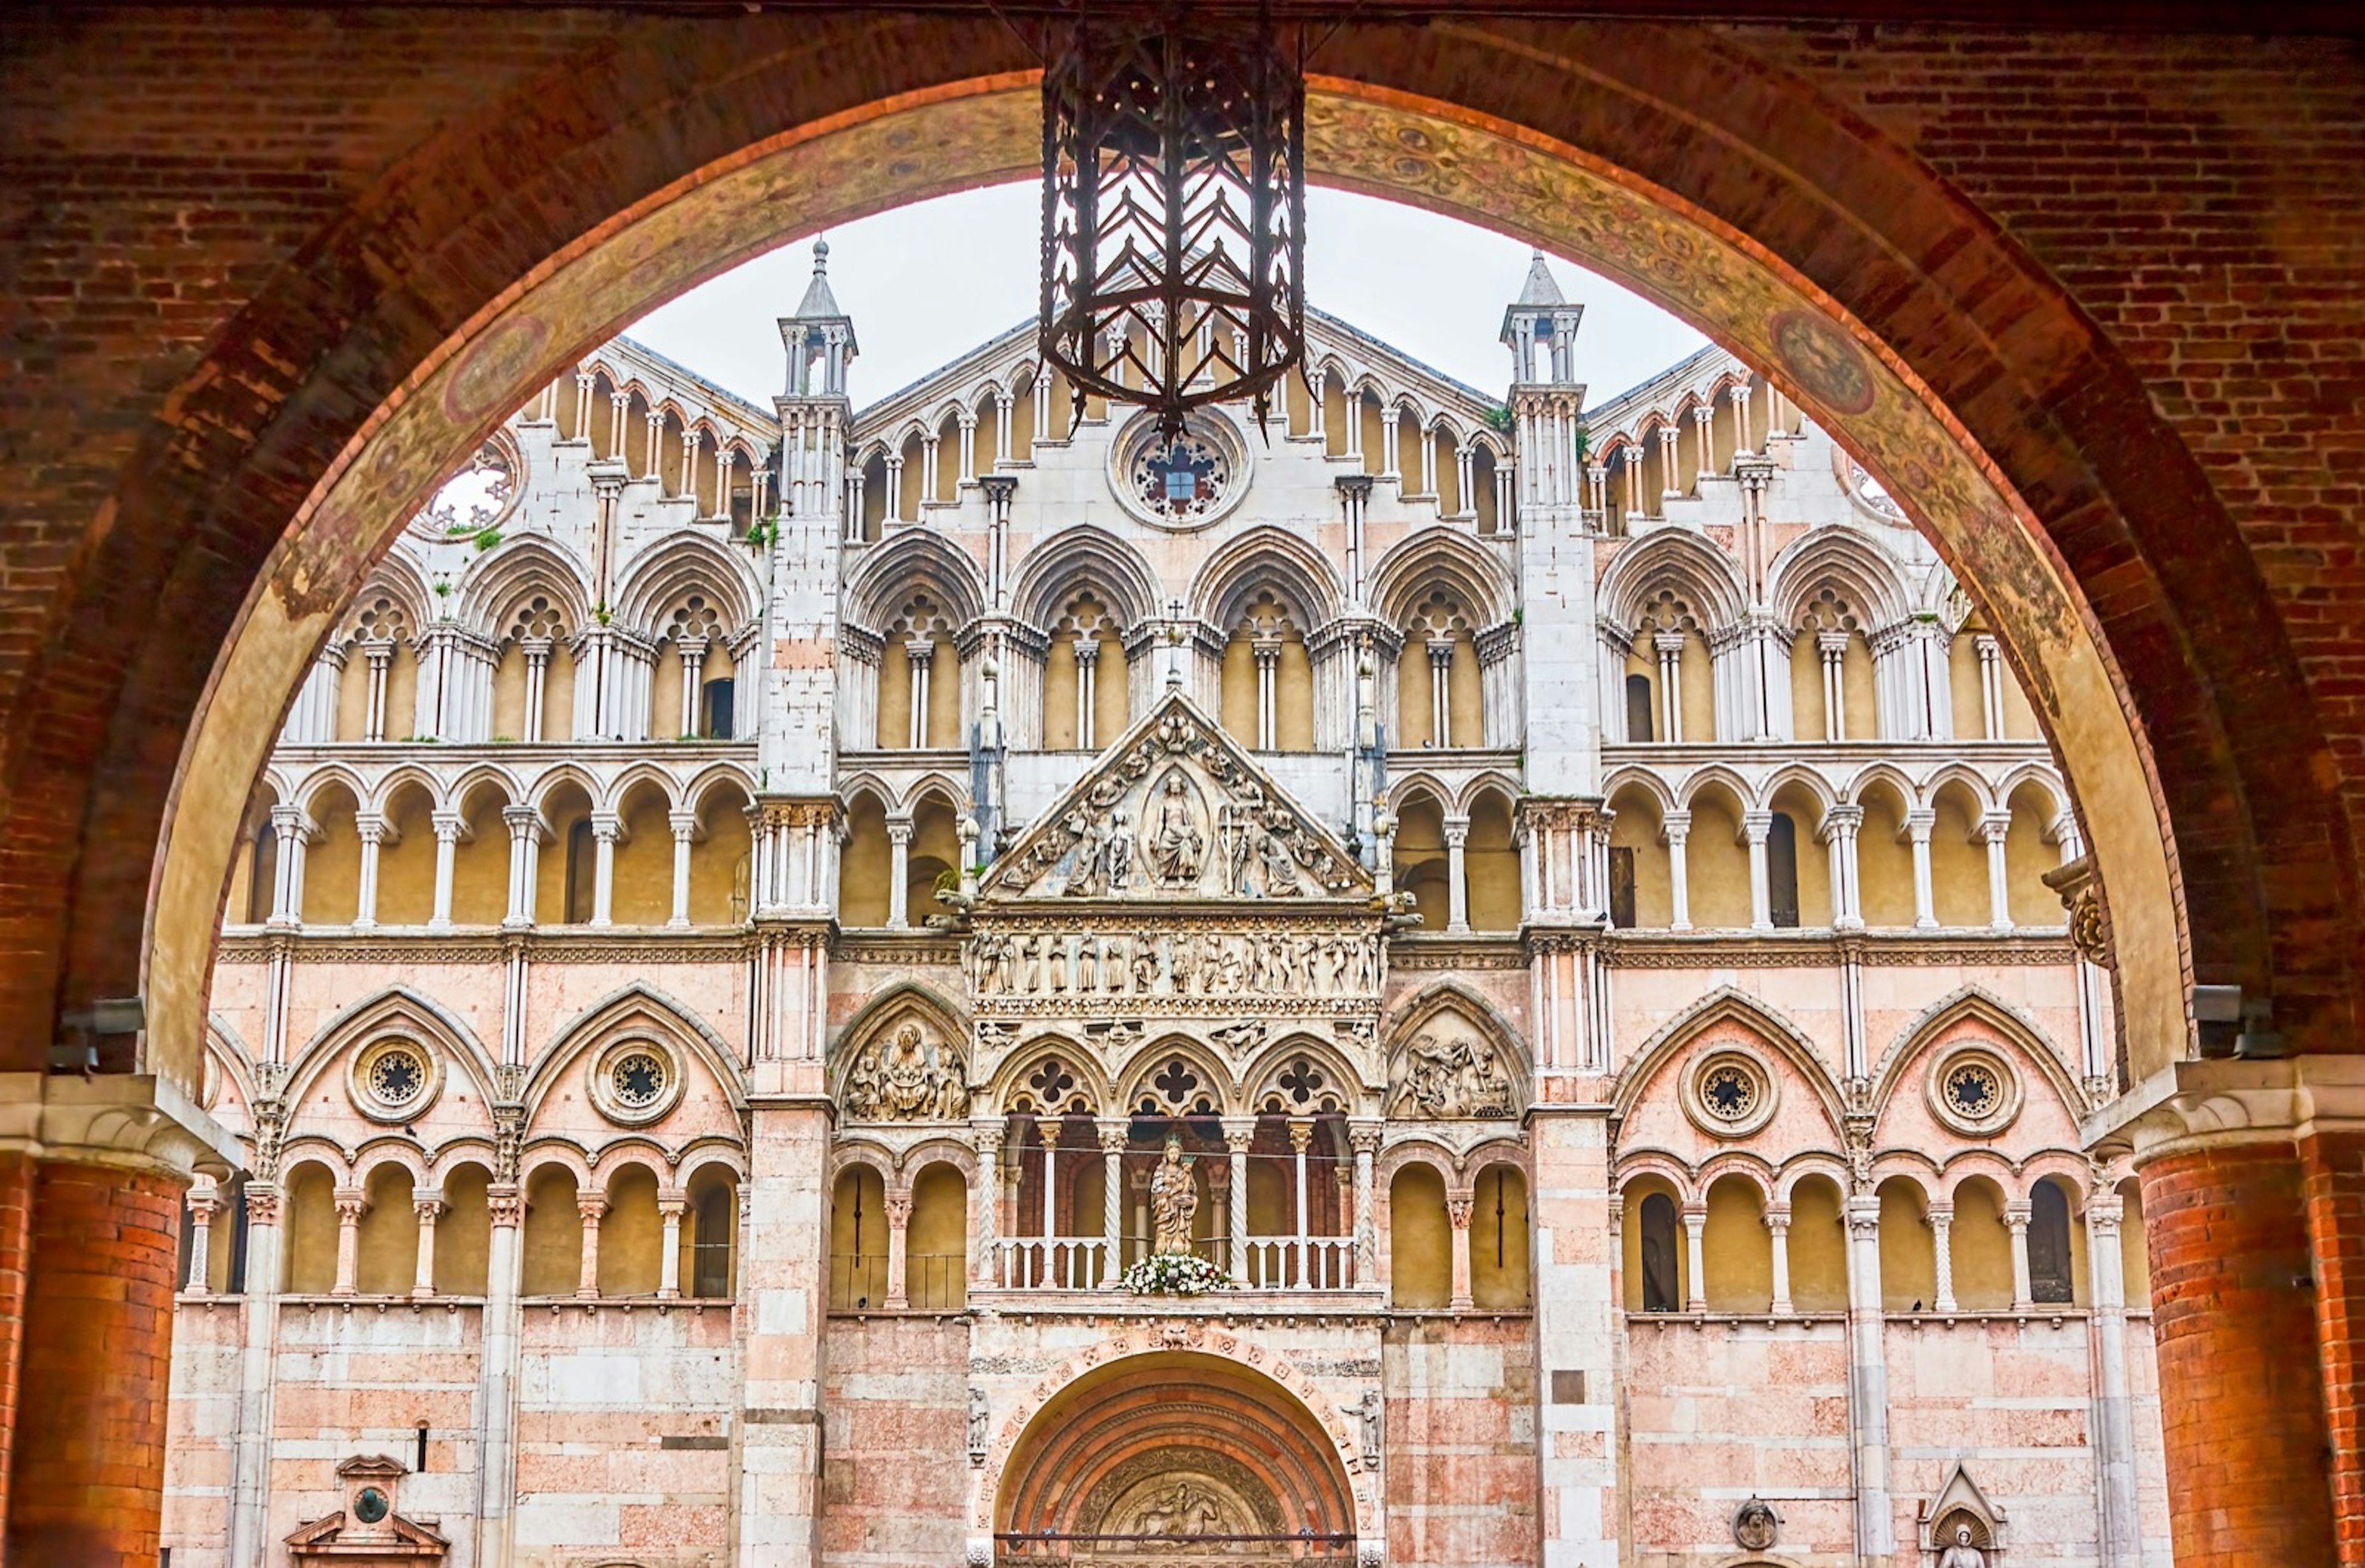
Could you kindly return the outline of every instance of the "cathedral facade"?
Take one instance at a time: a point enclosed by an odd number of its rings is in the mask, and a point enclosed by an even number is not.
[[[1223,408],[1167,440],[1146,414],[1071,398],[1018,329],[858,412],[849,394],[858,343],[818,254],[768,409],[620,338],[516,414],[398,543],[307,681],[254,805],[226,901],[206,1096],[250,1153],[241,1173],[191,1193],[174,1352],[165,1536],[175,1568],[339,1562],[565,1568],[1051,1568],[1072,1562],[1467,1568],[2129,1568],[2168,1561],[2142,1215],[2129,1172],[2082,1154],[2077,1121],[2119,1090],[2106,955],[2064,924],[2082,856],[2064,783],[1994,640],[1898,504],[1763,378],[1712,347],[1616,398],[1587,402],[1572,306],[1540,257],[1503,321],[1508,395],[1466,387],[1329,317],[1265,420]]]

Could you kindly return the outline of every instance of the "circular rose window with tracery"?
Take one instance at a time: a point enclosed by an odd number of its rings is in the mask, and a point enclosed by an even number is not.
[[[363,1050],[354,1060],[348,1088],[355,1105],[373,1119],[390,1123],[409,1121],[430,1105],[440,1084],[436,1057],[417,1040],[398,1036],[379,1040]]]
[[[1160,527],[1181,531],[1195,530],[1211,524],[1236,507],[1246,488],[1249,457],[1232,425],[1218,415],[1190,416],[1181,435],[1169,441],[1148,416],[1141,417],[1115,445],[1111,478],[1121,502],[1131,514]]]
[[[2020,1082],[2000,1054],[1982,1043],[1959,1048],[1942,1058],[1927,1081],[1929,1102],[1938,1118],[1955,1131],[1974,1136],[1990,1135],[2010,1123],[2016,1114],[2020,1101]]]
[[[619,1058],[610,1071],[617,1103],[629,1109],[641,1110],[657,1103],[663,1095],[668,1076],[666,1065],[657,1056],[646,1051],[633,1051]]]
[[[591,1068],[588,1085],[595,1106],[611,1121],[626,1126],[645,1125],[660,1119],[673,1109],[682,1092],[682,1073],[673,1052],[644,1037],[616,1042],[597,1054]]]
[[[1736,1137],[1755,1132],[1772,1116],[1775,1101],[1774,1079],[1765,1065],[1752,1053],[1730,1045],[1709,1051],[1698,1062],[1686,1080],[1685,1108],[1696,1124],[1717,1137]]]

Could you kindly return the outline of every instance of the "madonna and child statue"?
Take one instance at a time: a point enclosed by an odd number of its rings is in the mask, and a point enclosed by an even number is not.
[[[1194,1160],[1182,1155],[1181,1138],[1170,1137],[1166,1141],[1163,1158],[1153,1172],[1149,1187],[1149,1202],[1153,1225],[1153,1252],[1158,1255],[1188,1255],[1194,1252],[1193,1224],[1199,1203],[1193,1170]]]

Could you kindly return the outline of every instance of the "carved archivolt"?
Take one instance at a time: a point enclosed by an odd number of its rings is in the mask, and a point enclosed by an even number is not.
[[[966,1119],[970,1100],[963,1058],[950,1042],[933,1037],[917,1022],[905,1022],[886,1037],[871,1040],[856,1052],[846,1070],[841,1100],[847,1119],[864,1122],[902,1122]]]

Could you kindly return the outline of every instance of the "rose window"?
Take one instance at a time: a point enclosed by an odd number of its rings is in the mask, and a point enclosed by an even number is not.
[[[411,1050],[398,1047],[381,1051],[370,1063],[367,1081],[370,1091],[381,1103],[390,1108],[399,1108],[417,1099],[425,1088],[428,1076],[424,1063]]]
[[[1996,1072],[1986,1064],[1975,1061],[1958,1064],[1945,1078],[1945,1092],[1947,1103],[1957,1115],[1967,1120],[1978,1120],[1991,1114],[2002,1102],[2003,1087]]]
[[[1212,441],[1188,430],[1170,444],[1147,443],[1136,456],[1129,477],[1138,503],[1162,521],[1188,524],[1209,518],[1219,509],[1230,484],[1230,465],[1227,454]]]
[[[1758,1104],[1760,1091],[1755,1077],[1739,1063],[1727,1062],[1715,1065],[1701,1078],[1699,1091],[1701,1103],[1710,1114],[1725,1122],[1737,1123],[1746,1118]]]
[[[644,1050],[631,1052],[617,1058],[611,1069],[612,1092],[616,1104],[628,1110],[641,1110],[656,1104],[664,1094],[667,1084],[667,1070],[665,1061],[654,1053]]]

